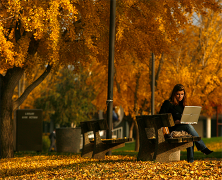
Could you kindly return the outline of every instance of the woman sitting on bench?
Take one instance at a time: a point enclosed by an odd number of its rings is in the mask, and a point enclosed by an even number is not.
[[[172,93],[169,99],[170,100],[165,100],[161,107],[159,114],[170,113],[172,114],[175,125],[176,126],[170,127],[169,126],[169,130],[170,132],[175,131],[183,131],[181,130],[188,132],[190,135],[195,136],[199,136],[195,129],[194,128],[191,124],[181,124],[180,122],[182,115],[186,102],[186,94],[184,86],[180,84],[178,84],[174,86]],[[198,141],[196,141],[194,142],[198,150],[207,155],[213,152],[214,151],[209,150],[206,146],[202,140]],[[191,147],[187,148],[187,161],[190,162],[194,162],[194,147]]]

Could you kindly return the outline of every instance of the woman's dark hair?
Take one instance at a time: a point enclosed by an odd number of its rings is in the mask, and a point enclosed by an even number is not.
[[[176,98],[176,95],[178,91],[184,91],[184,97],[182,101],[181,101],[184,107],[186,104],[186,94],[184,86],[182,84],[178,84],[174,86],[173,90],[169,99],[174,105],[178,105],[179,103]]]

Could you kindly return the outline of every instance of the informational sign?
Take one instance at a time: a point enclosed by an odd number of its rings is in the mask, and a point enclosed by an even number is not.
[[[38,109],[20,109],[16,111],[16,151],[42,151],[42,135],[43,129],[42,114],[42,110]]]

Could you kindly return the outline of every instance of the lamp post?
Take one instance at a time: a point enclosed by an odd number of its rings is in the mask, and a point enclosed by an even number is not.
[[[113,93],[114,69],[114,58],[115,40],[115,22],[116,4],[116,0],[110,0],[110,23],[109,42],[109,54],[108,73],[108,86],[107,105],[107,118],[108,122],[109,130],[107,130],[106,138],[109,139],[113,138],[112,137],[112,124],[113,118],[112,120],[113,102]],[[111,155],[111,151],[110,150],[107,154],[107,155]]]

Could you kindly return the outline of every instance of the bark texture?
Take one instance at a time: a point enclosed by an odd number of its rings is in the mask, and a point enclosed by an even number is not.
[[[13,102],[12,98],[14,91],[15,87],[19,84],[18,83],[24,72],[24,69],[19,67],[14,67],[8,70],[7,69],[7,73],[4,76],[0,74],[0,158],[10,158],[14,157],[14,153],[13,134],[13,123],[12,114],[13,110],[16,110],[24,101],[32,90],[42,82],[47,76],[50,72],[52,67],[49,64],[48,66],[43,74],[35,81],[29,86],[26,89],[22,95],[14,102]]]
[[[0,75],[0,90],[1,88],[0,95],[0,103],[1,101],[0,108],[0,157],[3,158],[10,158],[14,157],[13,136],[13,126],[12,111],[13,103],[12,98],[14,90],[16,86],[24,71],[22,68],[14,67],[13,68],[8,70],[5,76]]]

